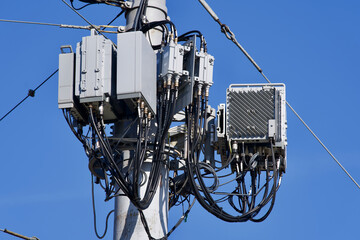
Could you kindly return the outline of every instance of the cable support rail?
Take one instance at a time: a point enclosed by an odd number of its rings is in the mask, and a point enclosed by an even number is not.
[[[102,25],[98,25],[80,26],[76,25],[60,24],[48,23],[36,22],[26,21],[14,20],[0,19],[0,22],[16,23],[25,24],[41,25],[46,26],[53,26],[63,28],[77,29],[88,30],[95,29],[103,33],[112,33],[116,34],[122,31],[116,30],[118,31],[107,31],[103,29],[107,28],[114,28],[119,29],[122,27],[120,26],[116,26]]]
[[[271,83],[271,82],[268,78],[263,72],[263,71],[251,56],[247,52],[244,48],[237,40],[234,33],[233,33],[227,25],[222,23],[219,18],[213,10],[205,0],[198,0],[205,9],[215,21],[219,24],[221,28],[221,32],[225,34],[225,36],[237,46],[253,65],[259,72],[265,80],[269,83]],[[356,186],[360,189],[360,186],[357,182],[334,155],[331,152],[315,133],[309,126],[301,117],[290,104],[287,100],[286,104],[307,129],[320,144],[333,159],[338,165],[346,174]]]

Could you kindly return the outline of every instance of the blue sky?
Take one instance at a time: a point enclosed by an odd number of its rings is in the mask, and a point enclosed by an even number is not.
[[[357,142],[360,135],[359,121],[360,79],[358,71],[360,64],[360,2],[356,0],[339,1],[329,0],[310,1],[260,0],[253,1],[235,0],[222,1],[208,0],[210,4],[224,23],[228,24],[238,39],[263,69],[272,82],[284,82],[287,87],[287,99],[356,179],[360,182],[360,149]],[[30,236],[36,236],[42,239],[96,239],[92,222],[90,173],[87,167],[87,161],[81,145],[72,134],[57,106],[57,76],[36,91],[36,97],[28,100],[0,123],[0,144],[1,156],[0,179],[0,228],[6,228]],[[264,223],[225,223],[206,212],[197,204],[187,219],[173,234],[170,239],[313,239],[358,239],[358,224],[360,192],[288,109],[288,166],[273,212]],[[72,30],[53,27],[0,23],[1,29],[0,45],[1,49],[0,70],[1,74],[0,115],[4,114],[27,94],[28,89],[34,88],[57,68],[60,46],[69,44],[73,46],[89,33],[83,30]],[[231,83],[265,83],[260,75],[234,45],[221,34],[218,26],[196,0],[169,1],[168,11],[180,34],[195,29],[201,30],[207,39],[209,52],[215,57],[214,84],[211,90],[210,104],[214,107],[225,102],[225,90]],[[30,1],[21,0],[0,2],[0,18],[80,25],[87,25],[60,1]],[[117,9],[104,6],[91,6],[81,12],[94,24],[105,24],[117,14]],[[104,193],[99,190],[96,194],[99,232],[103,229],[105,216],[113,207],[112,203],[103,203]],[[179,211],[170,211],[170,227],[177,221]],[[105,239],[112,239],[112,217],[109,232]],[[0,232],[0,239],[16,239]],[[115,24],[124,24],[123,18]]]

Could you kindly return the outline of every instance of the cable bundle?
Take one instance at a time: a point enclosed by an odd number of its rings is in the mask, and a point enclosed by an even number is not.
[[[189,198],[192,194],[205,209],[217,217],[228,222],[242,222],[249,221],[259,222],[265,220],[271,212],[275,201],[276,193],[280,185],[282,172],[280,170],[281,156],[274,151],[273,143],[273,139],[267,144],[271,150],[266,156],[258,153],[253,154],[246,151],[243,143],[242,148],[238,148],[239,143],[233,142],[228,153],[228,158],[224,161],[216,161],[212,163],[207,160],[200,160],[204,157],[205,141],[209,135],[206,133],[208,118],[208,114],[206,110],[209,107],[206,92],[201,84],[196,84],[194,90],[193,97],[194,95],[193,103],[187,107],[185,111],[186,117],[185,124],[186,134],[184,155],[178,160],[174,159],[174,161],[181,161],[185,162],[181,169],[184,173],[180,174],[178,170],[174,170],[174,176],[170,182],[170,206],[175,206],[181,202],[182,197]],[[256,218],[260,212],[270,201],[271,203],[268,209],[260,218]]]

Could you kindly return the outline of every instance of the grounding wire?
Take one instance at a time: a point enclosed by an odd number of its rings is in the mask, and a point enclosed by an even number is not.
[[[246,51],[237,40],[236,41],[235,35],[226,24],[221,23],[220,19],[219,18],[216,14],[206,2],[205,0],[198,0],[213,18],[221,27],[221,30],[229,40],[230,40],[237,46],[260,73],[263,77],[268,83],[272,83],[271,82],[266,76],[263,72],[263,71]],[[287,105],[302,123],[321,145],[333,159],[347,175],[360,190],[360,186],[357,182],[350,174],[330,151],[315,133],[311,129],[301,117],[289,103],[287,100],[286,103]]]
[[[14,110],[20,105],[29,97],[33,97],[35,96],[35,92],[44,84],[52,77],[57,73],[59,69],[56,70],[47,78],[39,85],[33,90],[31,89],[29,89],[28,95],[23,99],[9,111],[0,119],[0,122],[5,118]]]

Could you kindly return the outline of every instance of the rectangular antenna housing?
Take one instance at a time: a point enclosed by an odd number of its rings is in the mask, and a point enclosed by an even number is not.
[[[164,47],[164,48],[161,53],[158,54],[158,74],[160,77],[164,77],[169,74],[173,74],[175,75],[182,76],[183,74],[183,68],[184,48],[182,45],[174,43],[175,42],[170,42],[170,44]]]
[[[227,90],[226,107],[222,104],[218,107],[217,144],[217,150],[220,155],[223,165],[227,162],[231,153],[241,155],[241,162],[245,161],[245,166],[254,154],[257,154],[256,160],[257,164],[257,168],[261,171],[265,171],[274,167],[268,160],[274,156],[278,162],[280,172],[285,172],[287,163],[286,157],[287,139],[286,98],[284,84],[232,84]],[[232,165],[234,172],[236,166]]]
[[[234,84],[229,87],[227,91],[226,122],[226,135],[229,140],[241,142],[268,142],[270,138],[274,138],[276,147],[283,147],[287,145],[286,132],[287,127],[286,114],[285,85],[283,84]]]
[[[156,86],[157,88],[156,79],[156,56],[151,46],[142,32],[128,32],[118,34],[117,65],[117,86],[116,91],[117,99],[122,100],[130,100],[139,99],[143,100],[153,114],[156,114]],[[133,106],[127,106],[131,108]]]
[[[195,68],[195,81],[199,82],[199,83],[211,86],[213,83],[213,71],[215,58],[211,55],[205,52],[201,51],[197,52],[196,51]]]
[[[118,111],[115,111],[117,105],[115,96],[116,58],[116,51],[111,41],[101,36],[96,34],[95,30],[91,30],[91,36],[83,37],[81,42],[77,43],[76,53],[62,53],[59,57],[59,95],[58,100],[59,104],[59,108],[63,108],[70,109],[72,114],[76,120],[87,123],[88,108],[90,104],[94,111],[102,115],[105,122],[112,122],[117,120]]]
[[[63,53],[59,55],[59,59],[58,90],[58,107],[61,109],[74,107],[74,88],[75,66],[75,53]]]
[[[76,119],[78,121],[83,123],[87,123],[87,114],[85,109],[80,105],[78,97],[74,96],[75,86],[75,78],[76,66],[75,61],[76,55],[72,52],[68,53],[61,53],[59,56],[58,93],[58,107],[61,109],[70,109],[71,113]]]
[[[80,103],[87,103],[100,102],[105,100],[111,96],[115,85],[115,74],[114,63],[116,63],[115,57],[115,50],[111,41],[100,35],[96,35],[93,31],[91,36],[83,37],[82,42],[77,44],[76,66],[77,64],[76,73],[76,82],[75,95],[80,97]]]
[[[175,110],[177,112],[181,110],[188,105],[192,103],[193,99],[193,93],[194,87],[197,84],[203,88],[208,90],[213,83],[213,74],[214,62],[215,58],[211,55],[206,52],[202,49],[198,50],[196,36],[192,36],[188,41],[183,44],[183,56],[180,58],[184,60],[182,65],[183,69],[183,75],[180,80],[179,96],[177,100],[177,104]],[[179,57],[173,54],[178,64]]]

